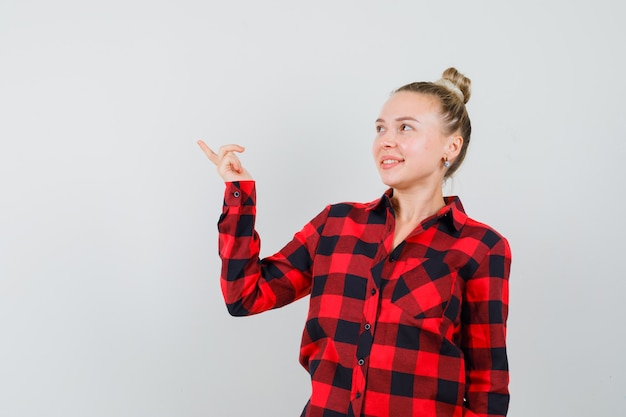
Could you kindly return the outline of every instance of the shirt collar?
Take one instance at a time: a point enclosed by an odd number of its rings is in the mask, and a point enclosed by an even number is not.
[[[438,215],[440,218],[444,216],[450,219],[450,223],[457,232],[463,227],[466,222],[468,217],[466,213],[459,197],[457,196],[448,196],[443,198],[446,204],[439,212]]]
[[[436,219],[441,219],[449,221],[450,225],[457,231],[461,229],[466,222],[468,217],[458,196],[447,196],[443,198],[446,205],[439,210],[436,215]],[[393,195],[393,189],[390,188],[378,199],[366,204],[366,211],[374,211],[392,207],[390,199]]]
[[[366,204],[366,211],[376,211],[382,209],[386,207],[391,207],[391,203],[390,199],[393,194],[393,189],[389,188],[380,198]]]

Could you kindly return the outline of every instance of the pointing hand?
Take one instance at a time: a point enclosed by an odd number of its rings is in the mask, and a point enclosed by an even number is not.
[[[235,144],[225,145],[221,147],[217,153],[210,149],[202,140],[198,140],[198,144],[209,160],[216,165],[218,174],[220,175],[225,182],[239,181],[244,180],[252,180],[252,177],[247,170],[243,168],[239,159],[234,152],[240,153],[244,151],[244,147]]]

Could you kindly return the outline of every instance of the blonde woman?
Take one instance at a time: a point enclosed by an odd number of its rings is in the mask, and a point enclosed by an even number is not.
[[[509,405],[508,366],[505,341],[508,306],[508,281],[511,257],[508,241],[492,228],[467,216],[458,197],[443,197],[442,184],[462,163],[470,141],[471,125],[465,105],[470,97],[470,80],[450,67],[438,82],[418,82],[405,85],[394,92],[382,108],[376,123],[372,152],[382,182],[390,188],[380,197],[368,203],[346,203],[329,205],[299,231],[285,247],[273,256],[259,260],[260,239],[255,230],[255,183],[236,155],[245,150],[237,145],[222,146],[216,154],[202,140],[198,143],[226,183],[223,212],[219,222],[219,249],[223,264],[221,280],[223,294],[230,313],[239,317],[283,306],[310,294],[310,305],[301,345],[300,362],[311,375],[312,394],[301,415],[306,417],[373,416],[430,416],[434,417],[505,416]]]

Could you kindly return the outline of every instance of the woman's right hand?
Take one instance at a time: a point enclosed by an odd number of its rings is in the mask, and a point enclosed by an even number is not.
[[[217,153],[210,149],[202,140],[198,140],[198,144],[209,160],[216,165],[218,174],[220,175],[225,182],[229,182],[247,180],[252,180],[252,177],[247,170],[243,168],[239,159],[235,154],[235,152],[241,153],[246,149],[236,144],[225,145],[221,147]]]

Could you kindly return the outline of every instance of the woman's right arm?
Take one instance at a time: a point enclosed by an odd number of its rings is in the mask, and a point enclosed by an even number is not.
[[[291,242],[273,256],[263,259],[259,258],[260,240],[255,228],[256,200],[255,185],[253,181],[226,182],[223,211],[218,223],[219,237],[219,253],[222,260],[221,287],[228,310],[231,315],[238,316],[252,315],[271,309],[281,307],[309,294],[311,288],[313,259],[319,240],[319,231],[325,223],[328,211],[324,210],[295,235]]]
[[[230,314],[237,316],[251,315],[283,306],[310,293],[312,262],[319,238],[319,232],[326,220],[327,210],[323,211],[304,227],[286,246],[273,256],[261,260],[259,256],[260,250],[260,240],[254,226],[256,217],[256,197],[255,184],[251,176],[242,166],[234,152],[243,152],[243,148],[237,145],[222,146],[216,154],[203,141],[197,141],[206,155],[216,166],[218,172],[226,184],[223,211],[218,224],[219,236],[219,254],[222,260],[221,287]]]

